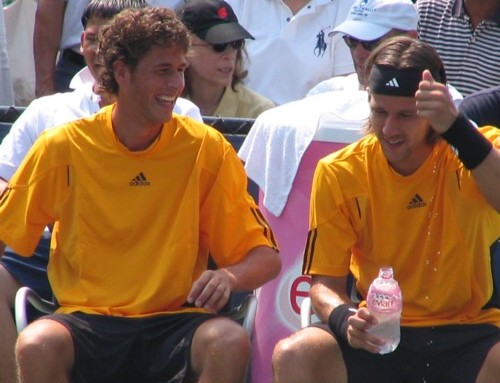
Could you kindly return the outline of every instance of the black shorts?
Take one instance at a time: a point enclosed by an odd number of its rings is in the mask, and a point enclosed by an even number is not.
[[[75,352],[75,363],[71,382],[104,383],[128,382],[132,383],[161,382],[178,383],[190,381],[190,349],[195,330],[206,320],[214,318],[214,314],[187,313],[166,315],[144,318],[131,318],[75,313],[73,314],[54,314],[43,317],[43,319],[52,319],[64,325],[72,335]]]
[[[401,327],[401,341],[397,349],[393,352],[385,355],[373,354],[363,350],[351,348],[344,340],[336,338],[341,347],[348,374],[348,383],[359,383],[363,382],[378,383],[394,382],[417,383],[470,383],[474,382],[489,351],[494,345],[500,342],[500,328],[492,325],[454,325],[446,326],[415,328]],[[312,326],[321,328],[331,333],[330,329],[324,324],[319,323]]]
[[[53,294],[47,276],[47,268],[50,250],[50,233],[44,232],[35,250],[34,254],[30,257],[25,257],[15,254],[11,249],[7,247],[3,256],[0,262],[19,283],[23,286],[27,286],[34,290],[43,298],[50,301]]]

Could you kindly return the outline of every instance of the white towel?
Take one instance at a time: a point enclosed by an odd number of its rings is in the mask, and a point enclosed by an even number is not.
[[[244,161],[247,174],[260,188],[264,194],[263,204],[269,212],[278,217],[283,211],[302,157],[317,133],[319,140],[326,140],[325,129],[345,129],[346,137],[337,137],[335,142],[352,142],[359,137],[357,133],[360,129],[368,115],[367,93],[363,91],[333,91],[316,95],[267,110],[258,117],[239,151],[240,158]]]

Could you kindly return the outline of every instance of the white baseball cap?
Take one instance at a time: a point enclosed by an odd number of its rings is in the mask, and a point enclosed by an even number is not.
[[[357,0],[352,6],[345,21],[338,25],[330,34],[337,33],[342,33],[353,37],[359,40],[368,41],[376,40],[394,29],[406,31],[413,31],[417,29],[418,15],[416,8],[411,0]]]

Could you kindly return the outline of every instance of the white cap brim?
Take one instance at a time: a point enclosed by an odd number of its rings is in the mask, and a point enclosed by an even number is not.
[[[330,36],[336,33],[342,33],[353,37],[359,40],[368,41],[375,40],[383,36],[391,31],[392,29],[385,26],[377,25],[379,24],[367,23],[366,21],[352,20],[347,20],[337,26],[333,31],[329,33],[329,37]]]

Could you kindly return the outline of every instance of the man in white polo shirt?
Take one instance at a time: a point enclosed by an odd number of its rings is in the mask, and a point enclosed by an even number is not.
[[[278,105],[303,98],[309,89],[319,82],[330,77],[352,73],[353,69],[348,50],[340,38],[329,39],[328,34],[346,18],[353,0],[298,0],[292,1],[270,0],[228,0],[239,20],[240,24],[254,36],[255,40],[249,41],[246,47],[249,58],[249,66],[248,87],[269,98]]]

